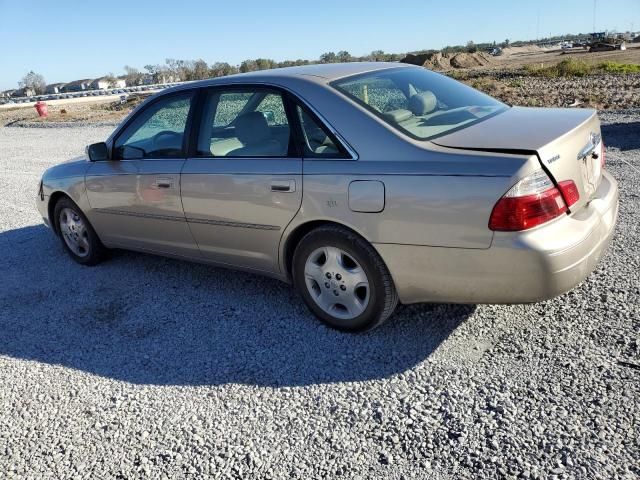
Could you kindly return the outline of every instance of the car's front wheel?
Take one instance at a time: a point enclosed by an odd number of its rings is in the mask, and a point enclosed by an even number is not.
[[[362,331],[374,328],[384,322],[392,313],[398,302],[397,294],[391,277],[383,261],[373,247],[358,235],[346,229],[336,226],[326,226],[315,229],[303,237],[295,251],[293,261],[293,277],[294,283],[310,310],[319,318],[331,327],[346,331]]]
[[[67,197],[63,197],[56,204],[54,210],[54,217],[57,231],[62,241],[63,246],[72,259],[81,264],[86,265],[94,265],[100,262],[104,258],[105,248],[85,216],[77,205]]]

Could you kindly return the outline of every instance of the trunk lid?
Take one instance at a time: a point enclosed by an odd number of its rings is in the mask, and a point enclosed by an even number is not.
[[[535,152],[541,164],[556,183],[572,179],[580,192],[580,200],[569,209],[575,211],[590,201],[594,195],[601,178],[601,141],[600,124],[595,110],[587,109],[563,109],[512,107],[502,113],[479,123],[444,136],[436,138],[432,142],[442,146],[467,150],[516,152],[520,151]],[[599,157],[594,159],[593,152]]]

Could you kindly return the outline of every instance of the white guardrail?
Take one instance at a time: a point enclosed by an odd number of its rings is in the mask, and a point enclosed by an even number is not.
[[[81,90],[70,92],[66,92],[54,94],[47,94],[24,97],[10,97],[0,98],[0,105],[30,103],[42,101],[69,99],[84,97],[93,97],[119,95],[141,92],[153,92],[189,82],[173,82],[171,83],[146,85],[117,88],[98,89],[88,90]]]

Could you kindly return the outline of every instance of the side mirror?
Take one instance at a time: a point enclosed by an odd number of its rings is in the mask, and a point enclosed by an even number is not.
[[[89,145],[86,150],[89,160],[93,162],[98,161],[104,161],[109,160],[108,150],[107,146],[105,142],[102,142]]]

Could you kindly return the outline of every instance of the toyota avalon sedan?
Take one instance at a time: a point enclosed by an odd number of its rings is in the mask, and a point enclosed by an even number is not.
[[[255,272],[293,283],[312,313],[332,327],[353,332],[374,328],[390,316],[398,302],[525,303],[552,298],[576,286],[592,272],[611,240],[618,212],[618,184],[604,168],[606,155],[595,110],[511,107],[451,79],[419,67],[392,63],[350,63],[287,68],[232,76],[176,86],[150,98],[131,113],[104,143],[89,145],[86,157],[50,168],[43,174],[36,206],[71,257],[82,265],[94,265],[104,258],[107,249],[122,248]]]

